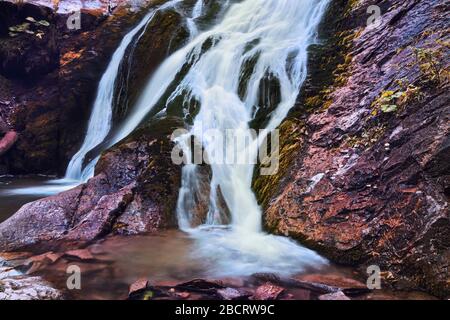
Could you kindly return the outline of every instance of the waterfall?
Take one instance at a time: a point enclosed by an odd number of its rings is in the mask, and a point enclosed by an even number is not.
[[[294,105],[307,73],[307,49],[316,39],[317,29],[329,0],[244,0],[230,5],[222,20],[210,30],[198,34],[183,48],[174,53],[165,60],[150,80],[129,117],[110,142],[114,144],[130,134],[151,110],[162,104],[168,107],[178,96],[183,96],[185,102],[198,102],[201,108],[194,119],[189,133],[176,140],[186,153],[191,152],[186,140],[193,136],[199,139],[208,156],[214,155],[220,147],[216,142],[201,133],[207,130],[248,129],[257,109],[263,107],[258,105],[260,83],[267,75],[276,78],[280,85],[280,101],[271,114],[265,130],[269,131],[276,128]],[[324,264],[325,260],[313,252],[285,238],[272,236],[262,232],[261,211],[251,187],[254,164],[220,164],[212,162],[211,166],[212,172],[210,208],[206,225],[194,228],[191,224],[192,211],[195,204],[193,194],[198,184],[195,164],[184,165],[177,209],[177,213],[180,227],[198,240],[198,257],[214,260],[220,274],[245,274],[258,271],[294,272],[310,266]],[[222,225],[221,215],[217,213],[218,187],[231,214],[231,224],[227,226]],[[244,96],[240,96],[241,79],[244,69],[251,61],[253,69],[245,84]],[[254,139],[249,146],[239,145],[240,152],[248,152],[254,158],[259,139]],[[174,92],[167,92],[176,78],[178,82]],[[160,100],[167,94],[171,96],[165,101]]]
[[[203,5],[203,0],[197,0],[197,1],[192,11],[191,17],[187,18],[187,24],[189,31],[191,40],[196,36],[198,35],[198,28],[195,22],[195,20],[199,18],[202,14],[203,10],[204,3]]]
[[[85,181],[93,176],[95,167],[99,157],[92,160],[84,167],[85,158],[88,153],[105,140],[110,131],[112,126],[113,104],[116,80],[119,72],[121,63],[129,46],[132,42],[137,43],[145,31],[147,25],[150,23],[157,12],[173,6],[182,0],[172,0],[151,11],[145,15],[138,25],[131,30],[122,40],[119,46],[114,53],[108,66],[100,81],[84,141],[78,152],[72,157],[67,168],[65,178],[67,180],[76,180]],[[136,40],[135,37],[141,29],[143,30]]]
[[[146,15],[139,24],[124,37],[101,80],[83,145],[67,167],[66,179],[75,179],[78,183],[92,176],[97,158],[91,161],[83,169],[83,163],[88,152],[101,143],[107,144],[105,148],[110,147],[126,137],[137,128],[151,111],[161,114],[180,96],[185,103],[186,116],[194,116],[188,132],[176,138],[175,142],[189,155],[191,146],[188,142],[191,136],[195,136],[211,159],[211,172],[209,210],[205,224],[196,227],[192,222],[196,200],[194,196],[195,191],[201,192],[197,165],[190,163],[182,168],[182,181],[177,206],[177,215],[180,228],[190,234],[196,242],[195,255],[200,259],[210,260],[215,270],[210,270],[212,275],[246,275],[256,272],[273,272],[289,274],[311,267],[319,267],[328,262],[314,252],[305,248],[286,238],[265,234],[262,229],[262,213],[251,187],[254,166],[251,162],[235,164],[221,163],[218,154],[222,146],[202,132],[212,129],[222,131],[230,129],[242,129],[242,137],[247,138],[245,133],[258,110],[265,109],[259,103],[261,82],[269,76],[279,82],[279,101],[270,112],[265,130],[259,137],[250,137],[250,143],[238,144],[237,151],[254,159],[260,142],[266,133],[278,127],[295,103],[307,73],[307,48],[316,41],[317,29],[329,0],[260,0],[222,1],[222,12],[226,13],[211,29],[191,35],[190,41],[183,47],[166,58],[148,82],[130,113],[114,134],[110,134],[115,81],[127,48],[136,36],[151,20],[156,12],[183,0],[172,0]],[[197,14],[202,14],[203,1],[197,1],[190,17],[194,23]],[[193,103],[200,107],[195,115],[189,115],[188,106]],[[47,186],[53,192],[64,179]],[[226,203],[227,213],[221,212],[220,200]],[[224,218],[229,213],[231,217]]]

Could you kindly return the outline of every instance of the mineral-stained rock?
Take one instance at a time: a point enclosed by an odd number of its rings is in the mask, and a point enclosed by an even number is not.
[[[398,288],[421,288],[440,296],[449,296],[450,229],[448,199],[449,193],[449,121],[450,109],[448,89],[449,48],[445,6],[438,0],[411,1],[395,0],[384,5],[381,26],[366,26],[365,11],[371,1],[350,1],[343,18],[333,26],[328,15],[326,27],[334,29],[334,35],[327,35],[346,45],[322,53],[324,59],[332,60],[335,55],[342,57],[333,74],[327,74],[335,83],[318,83],[310,78],[297,106],[288,121],[301,117],[305,131],[298,144],[291,143],[290,155],[294,155],[279,181],[269,189],[273,192],[268,196],[261,187],[255,189],[265,209],[265,223],[268,230],[296,238],[330,258],[341,263],[360,266],[361,273],[367,277],[366,268],[372,264],[381,267],[384,285],[392,285]],[[383,112],[380,108],[380,99],[383,95],[396,104],[397,112]],[[319,55],[315,55],[310,68],[312,74],[323,72]],[[437,79],[426,68],[427,63],[439,65],[441,77]],[[420,54],[424,49],[433,61],[424,61]],[[292,133],[288,132],[280,138],[282,144],[290,139]],[[397,100],[389,95],[398,93],[406,98]]]

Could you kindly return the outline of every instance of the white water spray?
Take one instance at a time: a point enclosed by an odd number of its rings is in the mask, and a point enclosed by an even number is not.
[[[189,43],[166,59],[151,78],[127,120],[109,140],[107,147],[120,141],[136,129],[151,110],[157,106],[164,94],[172,93],[165,105],[170,104],[177,96],[184,95],[185,101],[194,100],[200,103],[200,111],[195,117],[190,134],[194,134],[202,143],[209,156],[218,146],[199,134],[200,129],[247,129],[256,109],[264,106],[258,106],[260,82],[268,75],[277,78],[280,85],[281,100],[272,113],[266,129],[271,130],[278,126],[295,103],[300,88],[306,76],[307,47],[315,41],[317,28],[329,0],[244,0],[231,6],[222,20],[214,27],[193,37]],[[191,209],[195,204],[191,190],[198,184],[195,165],[188,165],[183,168],[183,179],[178,202],[178,215],[180,227],[191,234],[197,241],[197,254],[199,259],[211,259],[217,270],[210,270],[215,275],[242,275],[258,272],[294,273],[311,266],[318,267],[326,262],[323,258],[285,238],[264,234],[261,229],[261,212],[251,188],[254,165],[216,165],[213,158],[211,189],[210,210],[206,225],[195,228],[191,222]],[[119,54],[110,62],[111,74],[105,73],[99,88],[98,98],[99,102],[98,111],[94,108],[85,142],[68,169],[67,176],[83,180],[92,175],[96,159],[82,171],[83,160],[87,153],[104,140],[111,128],[111,107],[115,77],[121,60]],[[231,224],[223,227],[216,203],[218,186],[231,214]],[[243,69],[251,60],[253,71],[245,83],[244,97],[238,94]],[[182,76],[175,92],[167,92],[177,75]],[[242,152],[250,151],[254,155],[257,148],[256,142],[249,146],[242,146]],[[180,75],[180,71],[189,63],[189,69],[185,75]],[[129,40],[140,30],[137,25],[134,35]],[[141,21],[141,28],[147,23]],[[177,142],[184,143],[182,137]]]

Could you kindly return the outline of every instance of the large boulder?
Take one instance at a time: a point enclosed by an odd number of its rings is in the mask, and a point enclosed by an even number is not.
[[[173,144],[170,138],[173,131],[183,123],[176,119],[166,119],[153,122],[149,127],[140,129],[131,136],[103,154],[96,168],[96,175],[86,183],[66,192],[30,203],[24,206],[14,215],[0,225],[0,251],[8,251],[33,248],[40,251],[56,248],[61,245],[77,247],[111,234],[133,234],[153,232],[162,228],[177,227],[175,212],[182,168],[172,162],[171,155]]]

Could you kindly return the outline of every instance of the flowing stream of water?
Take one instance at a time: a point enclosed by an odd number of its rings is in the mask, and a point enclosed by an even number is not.
[[[140,23],[127,34],[125,36],[119,46],[116,50],[107,68],[100,81],[95,101],[89,122],[87,132],[83,143],[80,149],[72,158],[67,168],[65,178],[69,180],[78,180],[85,181],[93,176],[98,157],[92,160],[85,166],[84,164],[87,153],[103,142],[109,133],[112,127],[113,106],[115,85],[120,69],[120,65],[130,44],[135,40],[133,44],[136,44],[145,31],[147,25],[150,23],[157,12],[169,8],[182,0],[172,0],[164,4],[157,9],[151,11],[142,19]],[[142,31],[136,41],[135,37],[139,31]]]
[[[199,31],[195,21],[197,19],[202,15],[204,3],[202,2],[205,0],[197,0],[197,1],[192,11],[191,17],[187,17],[187,24],[189,31],[191,40],[196,36],[198,35]]]

